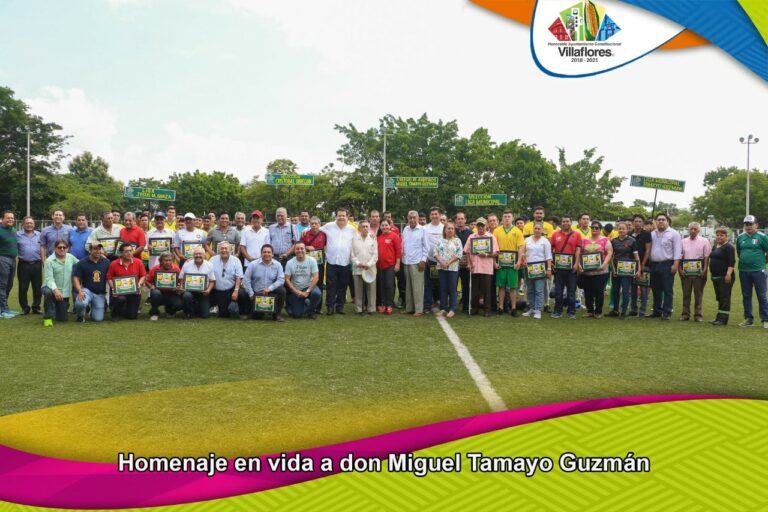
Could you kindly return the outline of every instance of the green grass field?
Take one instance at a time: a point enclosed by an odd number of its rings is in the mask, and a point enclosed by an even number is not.
[[[113,461],[117,451],[131,450],[146,454],[205,454],[246,455],[312,447],[489,411],[488,407],[435,317],[361,317],[351,314],[307,320],[287,320],[283,325],[267,321],[163,319],[149,323],[145,305],[138,321],[76,324],[73,320],[44,330],[39,315],[0,320],[0,443],[40,453],[89,460]],[[489,318],[458,316],[449,321],[508,407],[620,395],[660,393],[715,393],[768,399],[768,330],[737,328],[743,312],[737,284],[731,325],[719,328],[692,322],[629,319],[621,322],[613,318],[565,320],[495,317]],[[716,305],[710,285],[705,296],[705,320],[713,319]],[[678,283],[675,314],[682,309]]]

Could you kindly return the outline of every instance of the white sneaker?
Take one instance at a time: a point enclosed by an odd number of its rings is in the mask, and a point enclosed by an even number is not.
[[[217,314],[218,314],[218,307],[216,306],[212,306],[214,307],[209,308],[209,313],[214,315]]]
[[[526,317],[533,317],[534,313],[534,310],[530,309],[529,310],[522,314],[521,316]]]
[[[152,321],[156,321],[158,320],[158,316],[156,315],[152,315],[151,317],[150,315],[150,320]]]
[[[542,316],[540,311],[535,311],[534,316],[533,314],[534,319],[539,320],[540,320]]]

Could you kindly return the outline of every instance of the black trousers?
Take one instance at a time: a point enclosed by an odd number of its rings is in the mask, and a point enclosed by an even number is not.
[[[580,279],[585,293],[586,308],[589,313],[602,314],[605,295],[605,288],[609,277],[609,273],[594,275],[582,275]]]
[[[406,283],[405,266],[401,261],[400,271],[396,273],[397,284],[398,294],[399,300],[405,303],[406,295]]]
[[[324,261],[323,263],[318,265],[318,278],[317,287],[322,291],[326,289],[325,282],[325,273],[326,275],[325,269],[326,265]],[[316,310],[316,313],[321,313],[323,301],[322,293],[321,297]]]
[[[27,294],[31,283],[33,300],[31,308],[34,311],[40,311],[42,298],[42,262],[30,262],[18,261],[17,274],[19,289],[19,301],[20,307],[24,310],[29,307]]]
[[[268,294],[270,296],[275,298],[275,306],[273,316],[277,316],[281,314],[281,313],[286,301],[286,289],[284,286],[280,286]],[[252,318],[257,319],[261,319],[265,313],[253,311]],[[271,314],[270,312],[265,314]]]
[[[129,295],[121,295],[117,296],[113,295],[110,298],[110,303],[111,315],[113,319],[119,318],[123,318],[131,320],[135,320],[138,315],[138,310],[140,305],[141,295],[137,294],[131,294]]]
[[[464,312],[468,311],[471,298],[469,294],[470,282],[470,273],[468,268],[459,268],[459,279],[461,284],[462,296],[462,309]]]
[[[327,276],[326,301],[326,305],[329,310],[333,309],[342,310],[346,301],[346,294],[349,283],[350,271],[348,266],[335,265],[328,263],[326,268]]]
[[[160,306],[164,306],[167,314],[173,316],[178,311],[182,310],[182,297],[175,292],[171,293],[164,293],[157,289],[153,289],[150,293],[150,302],[151,306],[150,311],[150,316],[154,316],[159,315]]]
[[[395,274],[394,270],[394,266],[393,266],[383,270],[379,269],[377,275],[377,285],[376,290],[379,297],[377,301],[377,305],[385,307],[394,307]]]
[[[472,274],[472,308],[475,312],[479,307],[479,300],[482,295],[483,298],[485,313],[492,311],[492,297],[494,289],[493,282],[493,275],[483,274]]]
[[[231,316],[229,310],[230,304],[233,302],[231,298],[234,288],[233,286],[231,289],[222,291],[223,290],[214,290],[212,291],[214,303],[218,306],[218,316],[221,318],[228,318]],[[243,288],[240,288],[236,302],[239,310],[239,315],[245,315],[250,314],[251,308],[251,302],[247,294]]]
[[[713,275],[712,280],[718,306],[717,319],[727,324],[729,317],[731,305],[731,295],[734,282],[734,277],[732,276],[731,283],[725,283],[724,277],[715,278]]]

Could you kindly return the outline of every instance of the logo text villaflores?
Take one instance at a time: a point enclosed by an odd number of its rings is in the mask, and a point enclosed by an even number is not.
[[[561,58],[570,58],[574,62],[594,62],[599,58],[609,58],[614,56],[614,48],[622,45],[620,41],[608,41],[621,30],[617,24],[606,12],[605,7],[589,0],[578,3],[562,11],[550,26],[549,30],[557,41],[548,43],[548,46],[556,47]]]

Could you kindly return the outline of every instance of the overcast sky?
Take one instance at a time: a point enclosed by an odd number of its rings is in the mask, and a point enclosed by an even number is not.
[[[109,161],[112,173],[122,181],[135,177],[164,177],[175,171],[224,169],[245,181],[264,172],[265,165],[275,158],[291,158],[303,172],[315,172],[334,159],[343,139],[333,129],[334,124],[354,123],[358,128],[371,127],[385,114],[412,118],[426,112],[431,119],[457,120],[463,135],[485,126],[496,141],[518,139],[538,146],[547,157],[556,159],[558,146],[565,147],[572,161],[586,148],[596,146],[607,167],[622,177],[638,174],[687,180],[686,193],[660,192],[660,200],[684,205],[702,192],[703,173],[718,166],[746,165],[746,149],[737,139],[752,132],[766,141],[752,148],[752,166],[768,170],[768,85],[714,46],[655,53],[619,70],[584,79],[556,79],[540,72],[530,56],[529,28],[485,11],[466,0],[389,0],[385,2],[322,1],[174,0],[4,0],[0,5],[0,84],[10,87],[46,120],[60,123],[72,137],[68,151],[73,155],[87,149]],[[653,199],[653,191],[633,188],[626,181],[616,199],[631,203],[634,198]]]

